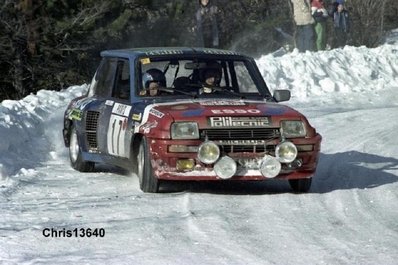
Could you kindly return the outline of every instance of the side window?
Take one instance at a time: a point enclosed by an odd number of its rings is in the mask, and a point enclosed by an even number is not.
[[[111,96],[119,99],[128,100],[130,99],[130,72],[129,61],[127,60],[122,59],[117,62],[117,66],[116,75],[115,85]]]
[[[100,68],[97,72],[96,77],[97,82],[96,87],[93,94],[101,97],[105,97],[110,96],[111,90],[113,86],[117,62],[115,59],[110,59],[106,58],[103,62],[101,67]]]

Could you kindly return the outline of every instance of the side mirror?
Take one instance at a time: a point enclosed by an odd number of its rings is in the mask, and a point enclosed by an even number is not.
[[[278,102],[286,101],[290,100],[291,94],[290,90],[275,90],[273,95],[274,99]]]

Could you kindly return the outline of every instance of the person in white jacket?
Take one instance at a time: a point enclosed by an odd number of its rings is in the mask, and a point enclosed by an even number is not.
[[[314,27],[313,29],[314,20],[311,14],[311,9],[310,0],[290,0],[292,4],[294,20],[296,25],[296,32],[295,37],[296,47],[300,52],[304,52],[308,50],[313,52],[314,48]]]

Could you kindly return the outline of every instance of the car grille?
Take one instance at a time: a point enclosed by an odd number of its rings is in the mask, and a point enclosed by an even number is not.
[[[99,112],[95,111],[87,111],[86,118],[86,138],[90,149],[97,149],[98,145],[97,140],[97,129],[99,114]]]
[[[269,141],[280,137],[280,133],[279,129],[275,128],[246,128],[244,129],[205,129],[200,131],[201,139],[203,140],[207,139],[218,143],[222,151],[226,153],[240,153],[244,152],[255,153],[265,153],[263,152],[271,153],[275,151],[275,146],[265,144]]]

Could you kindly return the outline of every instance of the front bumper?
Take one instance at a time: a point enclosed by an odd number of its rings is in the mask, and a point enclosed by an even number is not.
[[[200,162],[196,152],[186,153],[177,153],[169,152],[169,146],[176,145],[198,146],[203,142],[200,140],[171,140],[149,139],[149,143],[151,156],[151,162],[154,174],[158,179],[167,180],[184,180],[188,181],[217,180],[222,180],[216,174],[213,169],[213,165],[207,165]],[[295,139],[291,141],[298,147],[312,145],[312,151],[299,151],[298,155],[295,161],[289,164],[282,164],[282,169],[280,173],[276,178],[279,179],[299,179],[311,177],[315,172],[319,157],[320,149],[321,137],[318,133],[315,137],[310,138]],[[274,155],[272,146],[276,146],[280,141],[274,140],[267,143],[266,151],[261,153],[249,152],[223,153],[236,161],[261,159],[265,154]],[[231,180],[263,180],[268,178],[263,176],[258,168],[252,168],[245,166],[240,162],[237,162],[238,168]],[[178,159],[194,159],[195,165],[192,170],[178,170],[176,165]]]

